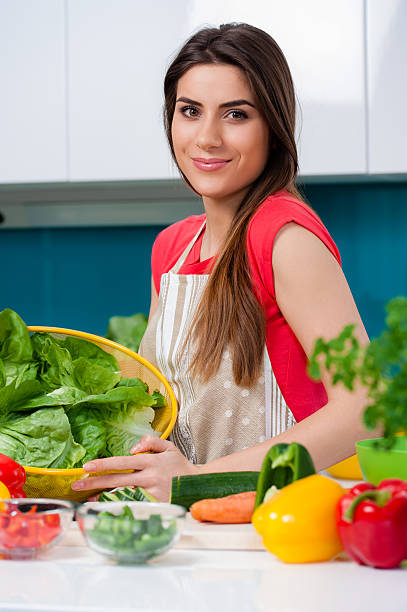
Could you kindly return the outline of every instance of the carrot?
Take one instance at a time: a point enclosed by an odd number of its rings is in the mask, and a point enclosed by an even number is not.
[[[206,499],[198,501],[191,505],[190,510],[192,517],[201,522],[206,521],[220,523],[250,523],[254,508],[256,495],[256,491],[248,491],[220,498]]]

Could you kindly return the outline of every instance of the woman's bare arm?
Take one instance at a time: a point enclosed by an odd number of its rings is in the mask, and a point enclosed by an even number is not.
[[[282,313],[301,344],[307,356],[311,355],[315,341],[319,337],[329,339],[335,336],[350,322],[356,325],[355,332],[361,345],[368,344],[368,337],[344,275],[338,263],[326,246],[312,233],[294,222],[284,226],[276,238],[273,253],[273,267],[277,302]],[[297,441],[305,445],[313,457],[317,470],[323,469],[353,454],[357,440],[379,434],[365,429],[361,420],[367,401],[366,389],[359,387],[351,393],[341,385],[333,386],[329,376],[324,372],[322,379],[328,395],[328,403],[316,412],[280,435],[250,448],[213,461],[201,467],[203,471],[224,471],[240,469],[259,469],[265,453],[274,443]]]

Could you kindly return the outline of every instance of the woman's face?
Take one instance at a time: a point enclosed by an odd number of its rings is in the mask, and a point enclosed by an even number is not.
[[[218,199],[228,198],[233,195],[240,196],[246,192],[248,187],[262,172],[268,156],[268,125],[260,114],[253,94],[244,73],[237,67],[227,64],[202,64],[189,69],[179,80],[177,89],[176,104],[172,125],[172,135],[175,154],[179,166],[197,192],[203,197]]]

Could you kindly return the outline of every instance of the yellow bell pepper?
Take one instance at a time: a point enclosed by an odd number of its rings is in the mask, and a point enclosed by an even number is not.
[[[0,480],[0,512],[3,512],[5,508],[5,504],[1,501],[6,499],[10,499],[11,496],[9,490],[6,485],[2,482]]]
[[[357,455],[354,455],[340,462],[335,464],[325,470],[335,478],[342,479],[359,480],[363,480],[363,476],[359,465]]]
[[[337,503],[346,491],[339,484],[327,477],[315,474],[296,481],[280,490],[268,501],[259,506],[255,511],[252,517],[252,522],[256,530],[263,538],[263,542],[266,548],[280,559],[288,563],[300,563],[328,561],[343,550],[336,527],[335,512]]]

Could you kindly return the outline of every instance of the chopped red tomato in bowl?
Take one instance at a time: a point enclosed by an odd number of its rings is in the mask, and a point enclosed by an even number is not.
[[[0,555],[9,558],[32,558],[40,552],[48,549],[57,543],[69,527],[74,513],[74,506],[71,502],[63,500],[41,499],[12,499],[3,501],[4,509],[0,514]]]

